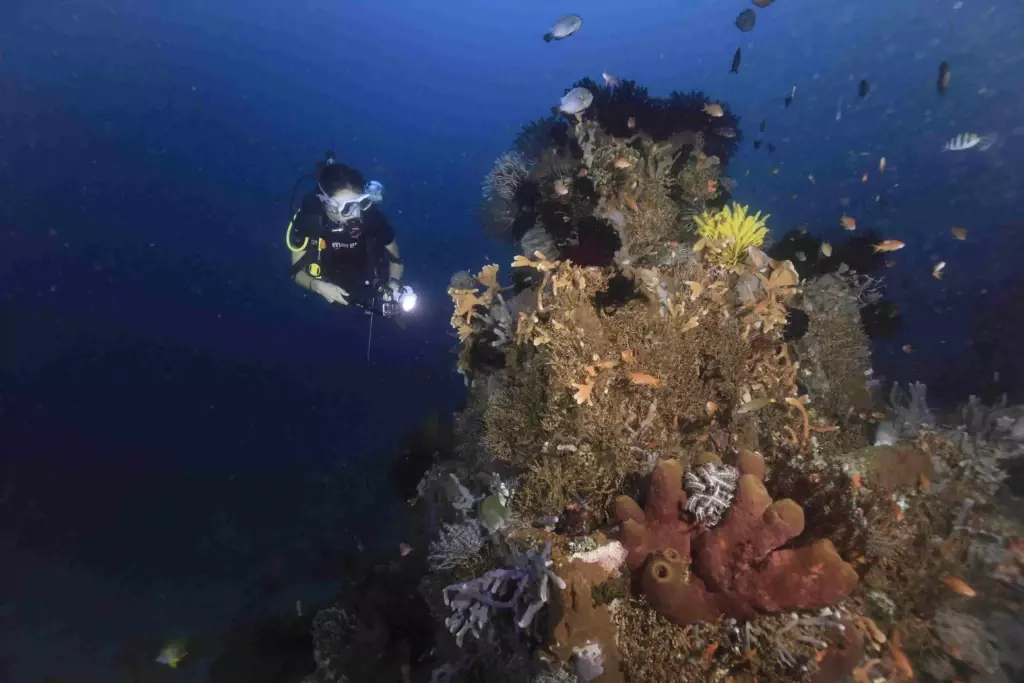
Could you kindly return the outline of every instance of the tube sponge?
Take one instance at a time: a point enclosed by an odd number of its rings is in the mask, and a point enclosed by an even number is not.
[[[721,616],[745,619],[760,613],[819,608],[840,601],[851,593],[858,581],[857,572],[839,556],[829,539],[821,539],[799,548],[784,547],[804,531],[804,511],[793,499],[773,501],[763,484],[764,462],[759,454],[745,450],[738,460],[739,477],[734,501],[720,525],[711,530],[700,524],[688,526],[678,517],[688,498],[682,488],[682,467],[677,461],[660,461],[652,477],[647,507],[643,509],[630,498],[622,497],[615,503],[615,514],[621,525],[620,540],[628,552],[627,563],[638,576],[640,585],[654,609],[678,624],[713,621]]]

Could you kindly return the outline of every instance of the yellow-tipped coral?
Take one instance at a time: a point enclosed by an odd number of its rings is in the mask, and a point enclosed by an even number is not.
[[[727,206],[714,213],[706,211],[694,218],[701,240],[695,246],[695,250],[706,249],[710,259],[723,266],[733,266],[741,262],[746,254],[749,246],[761,246],[768,231],[765,222],[769,215],[762,217],[760,211],[752,215],[748,212],[749,207],[734,202],[731,207]]]

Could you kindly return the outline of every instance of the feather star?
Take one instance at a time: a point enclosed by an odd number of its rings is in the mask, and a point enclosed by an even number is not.
[[[708,528],[713,527],[721,521],[722,516],[732,504],[739,473],[737,469],[728,465],[717,465],[713,463],[705,463],[685,474],[685,487],[689,496],[686,507],[699,521],[704,521]]]

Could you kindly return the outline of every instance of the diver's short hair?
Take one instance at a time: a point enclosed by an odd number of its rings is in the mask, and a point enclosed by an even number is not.
[[[347,188],[361,192],[365,184],[365,179],[359,171],[347,165],[339,163],[334,163],[325,166],[321,171],[319,177],[320,186],[327,195],[332,195],[340,190]]]

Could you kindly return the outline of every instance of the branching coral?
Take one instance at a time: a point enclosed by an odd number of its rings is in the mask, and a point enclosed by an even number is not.
[[[466,376],[475,356],[482,361],[476,365],[488,364],[500,366],[504,359],[496,352],[509,345],[514,334],[513,311],[507,301],[500,293],[502,289],[497,278],[498,266],[493,264],[484,267],[474,280],[467,274],[454,278],[448,292],[454,302],[454,311],[450,322],[463,346],[460,352],[458,371]],[[484,285],[484,291],[480,292],[477,283]]]
[[[760,212],[752,215],[748,214],[748,207],[734,203],[714,213],[705,212],[694,219],[701,239],[696,248],[705,249],[709,259],[718,264],[726,266],[733,266],[741,262],[746,256],[748,247],[758,247],[763,243],[768,231],[765,222],[769,215],[762,217]]]
[[[968,402],[961,410],[961,427],[949,435],[964,455],[958,466],[962,473],[969,477],[988,495],[993,495],[1008,476],[1007,465],[1009,461],[1024,458],[1024,411],[1019,407],[1007,409],[1005,401],[992,407],[984,406],[977,397],[971,396]]]
[[[911,440],[917,437],[921,430],[935,426],[935,419],[927,404],[927,387],[921,382],[911,382],[905,392],[897,382],[891,388],[889,400],[890,418],[879,425],[875,445],[889,445],[901,440]]]
[[[550,569],[553,563],[550,557],[551,548],[549,543],[542,553],[532,550],[522,551],[513,547],[510,567],[490,570],[479,578],[445,587],[443,593],[445,603],[451,610],[451,615],[446,621],[449,631],[456,637],[456,641],[461,647],[468,632],[478,639],[483,637],[486,629],[493,626],[491,619],[494,612],[509,611],[513,616],[515,626],[520,629],[529,629],[536,615],[548,602],[551,596],[549,582],[561,589],[567,584]]]

